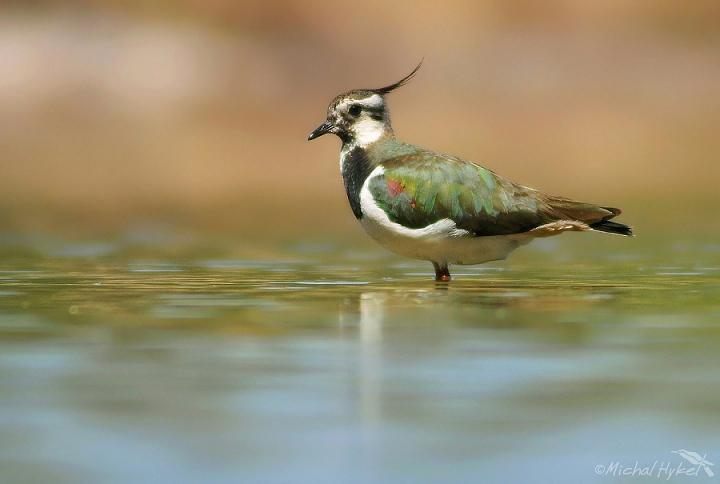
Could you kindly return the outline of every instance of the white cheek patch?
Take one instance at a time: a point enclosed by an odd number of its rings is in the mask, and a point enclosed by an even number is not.
[[[384,122],[369,118],[363,118],[355,123],[351,128],[353,132],[355,141],[357,146],[364,147],[373,143],[382,137],[385,133],[386,126],[385,126]]]

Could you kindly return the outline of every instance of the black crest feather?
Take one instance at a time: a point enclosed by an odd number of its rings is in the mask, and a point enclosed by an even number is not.
[[[384,95],[389,93],[400,87],[401,87],[408,83],[415,75],[421,67],[424,59],[422,59],[414,69],[406,76],[400,80],[390,85],[383,87],[375,89],[369,90],[377,94]]]

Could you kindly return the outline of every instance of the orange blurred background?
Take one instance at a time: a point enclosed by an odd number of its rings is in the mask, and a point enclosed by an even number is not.
[[[184,1],[4,1],[0,16],[0,230],[110,233],[136,224],[159,223],[220,233],[289,234],[360,234],[346,202],[338,167],[339,142],[328,137],[308,144],[306,134],[324,119],[327,103],[341,90],[384,85],[401,78],[424,56],[425,65],[413,83],[390,97],[395,132],[404,140],[477,161],[514,180],[556,194],[625,208],[622,220],[642,229],[672,232],[717,229],[717,186],[720,181],[720,1],[487,1],[405,2],[188,0]]]

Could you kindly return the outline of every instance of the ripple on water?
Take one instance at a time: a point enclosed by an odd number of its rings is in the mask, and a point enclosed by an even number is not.
[[[665,276],[693,276],[704,275],[704,273],[702,272],[688,271],[684,272],[680,271],[675,272],[673,271],[665,271],[661,272],[657,272],[654,274],[658,275]]]
[[[524,298],[532,296],[531,292],[521,291],[500,291],[496,292],[493,292],[492,297],[509,298],[509,299],[518,298]]]
[[[369,284],[369,281],[356,281],[334,280],[329,280],[325,281],[296,281],[291,283],[293,284],[311,286],[360,286]]]
[[[150,313],[154,317],[162,319],[190,319],[211,318],[219,316],[223,311],[241,308],[257,308],[268,312],[278,308],[286,306],[286,304],[273,300],[262,299],[239,296],[224,296],[208,294],[164,294],[159,296],[159,302],[150,309]]]
[[[282,303],[272,300],[245,297],[240,295],[236,296],[227,296],[208,294],[164,294],[159,296],[159,300],[164,304],[179,307],[246,307],[250,306],[254,307],[271,308],[282,306]]]
[[[581,297],[582,299],[587,300],[606,300],[613,299],[613,297],[611,294],[603,293],[598,293],[594,294],[587,294]]]
[[[219,312],[211,308],[197,308],[182,306],[184,307],[159,305],[151,308],[150,313],[153,317],[161,319],[193,319],[210,318],[216,316]]]
[[[128,271],[136,273],[152,273],[181,272],[184,270],[180,265],[170,263],[153,261],[136,261],[128,263]]]
[[[238,259],[218,259],[214,260],[205,260],[197,262],[195,265],[202,268],[215,270],[220,269],[240,270],[245,269],[264,270],[274,272],[294,272],[297,265],[302,264],[304,261],[298,259],[288,260],[282,260],[262,261]]]

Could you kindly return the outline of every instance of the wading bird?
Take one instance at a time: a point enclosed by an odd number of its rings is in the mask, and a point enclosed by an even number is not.
[[[514,183],[479,165],[453,156],[435,152],[398,140],[393,133],[385,96],[407,83],[419,70],[421,62],[411,73],[399,81],[381,88],[353,90],[339,95],[329,104],[326,120],[309,135],[308,141],[331,132],[341,139],[340,168],[352,212],[369,235],[384,247],[400,255],[432,262],[437,281],[449,281],[451,277],[448,266],[452,264],[477,264],[506,258],[510,252],[536,238],[556,235],[566,231],[596,231],[632,236],[631,227],[610,220],[621,213],[620,209],[596,205],[545,194],[537,190]]]

